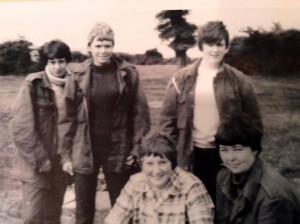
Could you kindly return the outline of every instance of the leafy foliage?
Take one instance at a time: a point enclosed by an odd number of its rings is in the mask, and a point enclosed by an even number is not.
[[[1,75],[14,74],[22,74],[27,73],[27,68],[29,67],[31,62],[29,53],[30,49],[28,47],[33,44],[32,43],[25,40],[19,40],[15,41],[8,41],[1,44],[0,45],[0,73]]]
[[[257,30],[247,27],[243,32],[248,35],[245,37],[235,37],[232,41],[230,50],[225,60],[232,65],[245,72],[254,74],[261,73],[275,75],[286,73],[297,73],[300,69],[300,31],[292,29],[288,30],[283,30],[279,23],[274,23],[274,27],[269,32],[264,30]]]
[[[169,46],[175,51],[176,57],[179,62],[179,66],[182,67],[187,64],[187,57],[186,52],[189,48],[193,47],[196,42],[196,39],[194,34],[197,28],[196,25],[187,22],[185,16],[189,14],[189,10],[163,10],[155,16],[159,20],[159,24],[156,28],[159,32],[159,36],[161,39],[170,41]]]
[[[140,65],[149,65],[158,64],[162,64],[164,60],[162,54],[155,48],[153,49],[148,50],[143,54],[137,54],[133,55],[125,53],[116,53],[116,55],[129,62],[133,64]]]
[[[88,58],[90,56],[81,53],[80,51],[73,51],[72,54],[72,62],[82,62]]]

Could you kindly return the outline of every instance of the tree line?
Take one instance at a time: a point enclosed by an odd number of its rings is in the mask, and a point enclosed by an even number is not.
[[[224,60],[240,70],[248,74],[281,75],[300,73],[300,31],[295,29],[284,30],[279,23],[274,23],[272,27],[269,31],[259,28],[246,27],[242,32],[245,35],[234,37],[231,42],[230,48]],[[156,15],[158,22],[156,29],[160,38],[168,42],[168,46],[174,50],[175,56],[174,58],[165,59],[161,53],[155,48],[147,50],[144,54],[115,53],[119,56],[133,64],[140,65],[167,64],[177,64],[182,67],[196,59],[188,58],[186,51],[196,45],[196,25],[189,23],[185,18],[189,14],[189,10],[163,10]],[[14,41],[8,41],[0,44],[0,75],[17,74],[23,75],[34,71],[43,69],[46,63],[43,59],[42,51],[40,49],[41,61],[38,65],[30,59],[30,47],[32,43],[24,39]],[[80,62],[90,57],[78,51],[73,51],[72,56],[72,62]]]

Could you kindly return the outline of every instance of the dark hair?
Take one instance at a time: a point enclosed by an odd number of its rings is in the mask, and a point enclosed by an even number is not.
[[[177,156],[176,145],[174,141],[169,137],[165,135],[158,133],[156,133],[148,137],[143,140],[141,145],[141,149],[139,153],[139,158],[141,162],[143,158],[143,157],[152,155],[162,157],[160,158],[165,157],[171,162],[172,168],[174,170],[177,165]]]
[[[200,50],[202,50],[203,45],[204,43],[209,44],[218,44],[223,40],[225,40],[226,48],[228,48],[229,42],[229,34],[223,22],[219,21],[210,21],[203,26],[198,29],[198,38],[197,43]]]
[[[234,119],[227,123],[225,122],[221,124],[216,135],[216,141],[218,145],[224,145],[231,146],[235,145],[240,144],[244,146],[250,146],[253,151],[257,151],[259,153],[262,151],[261,142],[263,135],[262,131],[254,126],[249,118],[243,118],[239,117]]]
[[[71,61],[71,52],[69,46],[65,43],[59,40],[53,40],[49,42],[45,44],[45,45],[43,48],[43,54],[46,60],[51,59],[62,59],[62,58],[66,59],[67,63]]]

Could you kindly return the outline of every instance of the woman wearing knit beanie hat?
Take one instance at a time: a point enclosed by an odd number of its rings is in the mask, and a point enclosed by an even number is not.
[[[295,192],[292,184],[285,178],[259,158],[259,154],[261,151],[261,146],[262,132],[255,127],[247,117],[240,116],[233,119],[231,123],[225,123],[221,124],[215,139],[219,145],[219,153],[224,166],[226,167],[219,172],[217,179],[216,216],[216,223],[225,223],[229,224],[240,223],[283,223],[287,224],[300,223],[300,208],[299,193]]]
[[[95,208],[95,198],[97,187],[97,177],[99,173],[99,168],[102,167],[105,176],[107,187],[112,205],[113,205],[121,190],[129,178],[131,174],[139,171],[135,167],[137,157],[142,137],[147,134],[150,127],[149,107],[139,79],[138,71],[132,65],[113,54],[114,40],[114,33],[110,26],[104,23],[97,23],[92,29],[88,36],[88,48],[91,58],[82,63],[72,64],[68,67],[75,74],[79,88],[74,90],[74,99],[70,99],[68,111],[75,111],[69,119],[70,124],[68,133],[65,138],[65,143],[63,161],[63,167],[66,172],[74,171],[74,177],[76,197],[76,223],[93,223]],[[77,124],[77,129],[75,137],[72,135]]]

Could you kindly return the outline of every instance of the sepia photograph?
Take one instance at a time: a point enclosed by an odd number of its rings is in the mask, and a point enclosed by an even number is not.
[[[300,223],[300,2],[290,0],[241,1],[235,0],[46,0],[0,0],[0,224],[91,224],[95,223],[116,224],[136,223],[149,224],[193,223],[218,224],[259,223],[292,224]]]

